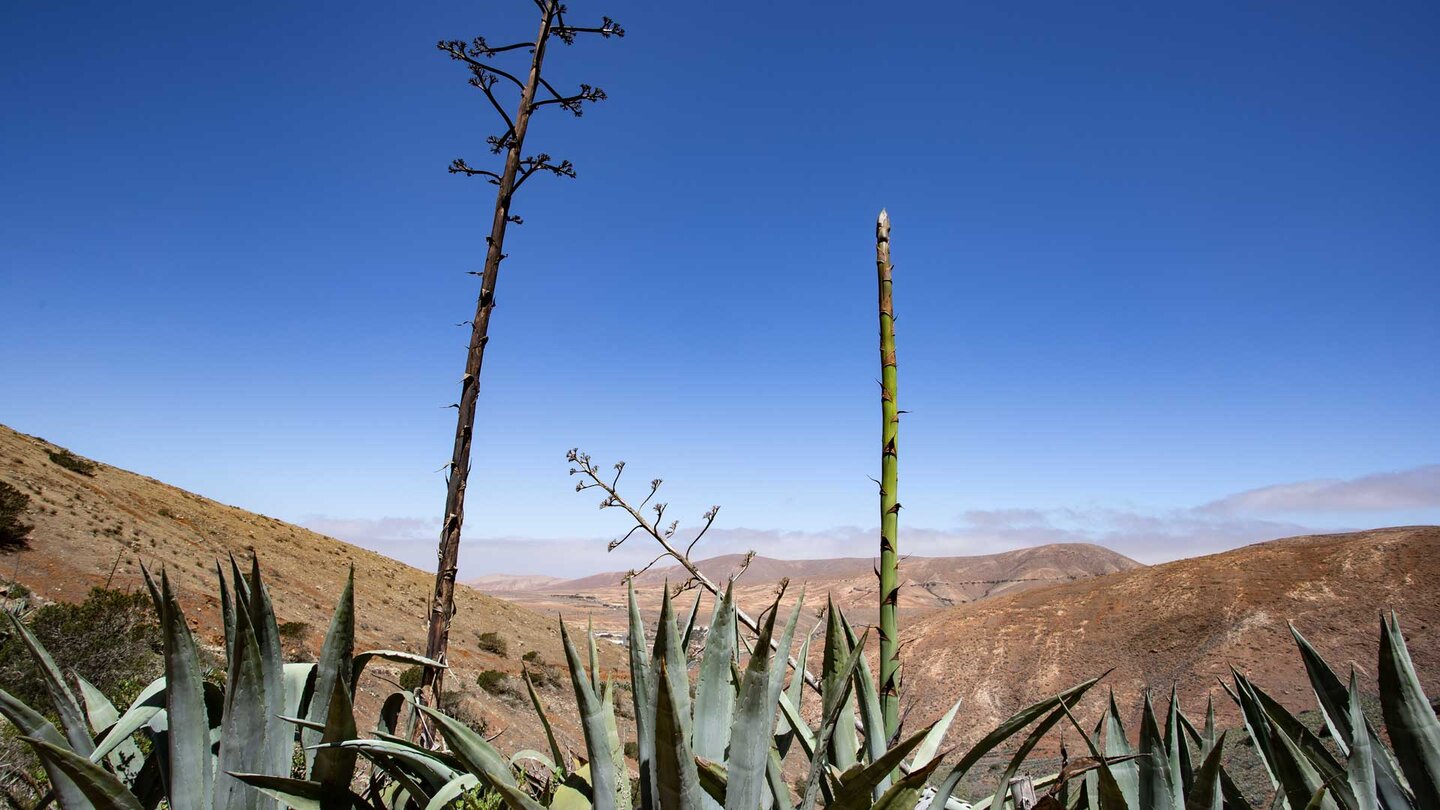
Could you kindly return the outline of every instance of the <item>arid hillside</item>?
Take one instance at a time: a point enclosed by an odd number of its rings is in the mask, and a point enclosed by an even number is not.
[[[900,604],[903,615],[911,619],[958,604],[1052,584],[1079,580],[1139,567],[1135,561],[1099,546],[1084,544],[1055,544],[988,555],[957,557],[910,557],[902,560]],[[863,558],[784,560],[755,556],[735,585],[740,606],[757,613],[771,602],[779,580],[789,578],[792,584],[785,603],[791,604],[803,585],[808,604],[820,605],[828,593],[857,623],[867,623],[878,598],[873,559]],[[560,612],[568,618],[593,620],[597,628],[622,633],[626,625],[624,573],[614,572],[529,586],[527,577],[489,577],[466,584],[542,612]],[[675,566],[650,570],[634,579],[643,614],[652,621],[657,614],[662,584],[677,584],[687,578],[683,569]],[[743,564],[743,555],[724,555],[697,562],[699,569],[714,581],[723,582]]]
[[[17,579],[45,601],[79,601],[92,587],[106,584],[123,589],[142,587],[140,566],[166,570],[182,595],[182,602],[200,641],[217,649],[224,644],[216,595],[216,562],[232,554],[241,558],[258,555],[281,622],[305,622],[311,629],[308,641],[312,654],[318,650],[350,565],[355,565],[358,646],[424,652],[425,623],[433,574],[293,525],[213,501],[150,478],[96,462],[90,475],[67,469],[49,457],[63,449],[0,425],[0,478],[31,497],[25,522],[34,525],[28,550],[0,556],[0,576]],[[500,743],[510,749],[543,745],[543,735],[527,702],[514,697],[498,698],[475,687],[477,673],[486,668],[518,674],[521,654],[534,650],[547,662],[564,665],[554,613],[544,616],[470,589],[459,588],[452,632],[450,684],[461,686],[471,697],[471,710],[495,731],[509,728]],[[545,695],[565,733],[580,741],[569,690],[550,687]],[[386,695],[393,687],[374,679],[362,686],[361,716],[368,708],[362,698]],[[479,648],[480,634],[494,632],[507,648],[504,656]],[[375,674],[395,679],[398,669],[377,664]],[[621,664],[611,649],[603,650],[608,665]]]
[[[1290,621],[1342,672],[1353,662],[1373,695],[1379,613],[1396,610],[1428,693],[1440,694],[1440,527],[1426,526],[1291,538],[962,605],[924,617],[902,629],[909,691],[917,717],[930,718],[961,697],[976,727],[987,728],[1022,705],[1114,667],[1107,681],[1132,706],[1146,687],[1167,693],[1175,684],[1187,710],[1202,711],[1206,695],[1214,695],[1217,707],[1233,715],[1218,683],[1234,666],[1296,709],[1314,709],[1304,672],[1286,625]]]

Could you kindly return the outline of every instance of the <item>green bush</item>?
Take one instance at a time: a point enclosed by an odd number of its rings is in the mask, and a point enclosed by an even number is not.
[[[480,650],[492,653],[501,657],[508,657],[508,647],[505,641],[495,632],[486,632],[479,634],[477,644]]]
[[[402,671],[397,682],[404,691],[412,692],[421,687],[423,672],[423,668],[418,666],[413,666]]]
[[[0,550],[10,550],[28,546],[29,533],[34,527],[22,522],[21,518],[29,504],[29,496],[9,484],[0,482]]]
[[[543,663],[543,659],[541,657],[539,652],[534,650],[526,651],[522,656],[522,661],[538,664]]]
[[[127,705],[151,679],[163,674],[161,634],[150,598],[143,593],[93,588],[84,602],[77,604],[56,603],[35,610],[26,622],[33,634],[47,648],[62,672],[79,674],[120,705]],[[13,694],[30,705],[47,705],[49,698],[22,640],[7,623],[0,626],[4,639],[0,644],[0,682]]]
[[[83,458],[74,455],[67,450],[62,450],[49,452],[48,455],[51,461],[64,468],[85,476],[93,476],[97,468],[95,463]]]
[[[480,672],[475,683],[483,690],[491,694],[500,696],[508,695],[511,691],[508,681],[508,675],[500,671],[488,669]]]

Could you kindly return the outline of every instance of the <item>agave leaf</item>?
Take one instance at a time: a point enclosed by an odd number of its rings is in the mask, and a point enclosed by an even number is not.
[[[653,682],[650,687],[656,692],[653,696],[647,696],[653,705],[658,707],[661,674],[670,680],[671,696],[678,730],[685,735],[687,747],[692,739],[690,689],[685,652],[676,630],[674,613],[668,590],[662,597],[660,620],[657,629],[650,669]],[[661,743],[657,735],[656,746]]]
[[[1421,686],[1396,617],[1392,612],[1388,620],[1382,617],[1379,662],[1379,688],[1382,710],[1399,766],[1409,783],[1417,804],[1422,807],[1440,807],[1440,724]]]
[[[850,740],[854,737],[853,712],[847,711],[854,674],[864,654],[864,645],[868,638],[868,629],[856,645],[850,648],[842,663],[827,672],[822,691],[822,723],[815,742],[815,750],[811,757],[809,772],[801,800],[802,810],[813,810],[822,783],[825,766],[825,753],[835,747],[834,743],[840,721],[846,720]],[[838,621],[831,618],[837,650],[846,645],[843,638],[843,632]],[[827,656],[832,655],[827,642]],[[829,612],[832,617],[836,615],[833,609]]]
[[[1061,709],[1084,741],[1091,756],[1096,762],[1094,773],[1096,777],[1095,783],[1097,787],[1095,794],[1100,810],[1129,810],[1130,805],[1111,766],[1111,758],[1101,752],[1095,741],[1074,718],[1062,700]],[[1108,731],[1111,719],[1108,714],[1102,721],[1102,730]],[[1139,806],[1136,810],[1149,810]]]
[[[543,806],[532,799],[522,790],[515,785],[505,784],[494,784],[490,785],[502,798],[512,810],[546,810]]]
[[[922,768],[935,758],[946,735],[961,705],[961,700],[957,700],[950,709],[939,721],[932,725],[921,744],[916,748],[915,755],[907,768],[911,771]]]
[[[588,763],[567,776],[556,788],[550,802],[549,810],[592,810],[593,806],[589,797],[593,792],[590,782],[590,769]]]
[[[887,750],[878,758],[866,764],[858,764],[843,776],[841,787],[837,790],[833,801],[827,806],[827,810],[870,810],[873,801],[879,801],[873,794],[876,786],[889,781],[889,776],[911,752],[917,748],[933,729],[933,725],[920,731]]]
[[[790,794],[789,787],[784,778],[783,763],[778,749],[772,745],[769,750],[766,771],[766,779],[769,789],[770,803],[773,810],[795,810]]]
[[[1276,762],[1276,755],[1272,748],[1271,724],[1258,698],[1248,689],[1246,679],[1237,671],[1232,668],[1232,676],[1235,682],[1235,690],[1225,687],[1231,697],[1240,707],[1246,730],[1254,746],[1255,752],[1262,762],[1271,780],[1272,788],[1279,791],[1280,785]]]
[[[1132,807],[1141,808],[1139,765],[1132,755],[1136,752],[1129,743],[1127,733],[1115,700],[1113,689],[1109,693],[1107,712],[1103,722],[1104,755],[1112,760],[1110,770],[1125,797],[1127,804]]]
[[[285,699],[282,713],[288,717],[308,716],[310,705],[314,700],[315,678],[318,666],[313,663],[286,663],[284,667]]]
[[[61,806],[66,810],[86,808],[97,810],[143,810],[141,804],[119,779],[86,757],[67,747],[31,737],[20,738],[33,748],[49,772],[53,770],[64,774],[83,795],[85,802]]]
[[[692,746],[695,755],[711,761],[723,760],[730,741],[731,722],[735,706],[735,693],[731,678],[731,665],[736,657],[736,614],[732,582],[716,603],[700,664],[693,711],[692,732]]]
[[[1055,696],[1038,702],[1019,711],[976,743],[956,764],[941,783],[932,802],[932,806],[943,806],[951,797],[955,788],[973,766],[986,754],[1036,720],[1054,710],[1063,703],[1073,704],[1100,680],[1096,678],[1084,682]]]
[[[351,564],[345,585],[335,607],[317,662],[314,666],[314,683],[311,700],[304,716],[314,722],[324,722],[329,715],[329,702],[335,691],[335,683],[340,681],[352,695],[357,677],[352,670],[354,662],[354,566]],[[306,750],[307,769],[313,767],[314,752],[310,749],[322,738],[319,733],[306,729],[300,735]]]
[[[65,738],[49,721],[22,701],[0,688],[0,714],[12,723],[24,738],[37,740],[59,747],[67,745]],[[59,768],[42,759],[42,763],[64,810],[84,807],[85,795],[77,784]]]
[[[670,664],[665,656],[657,660],[657,700],[655,718],[657,806],[658,810],[699,810],[704,807],[697,766],[684,729],[684,716],[675,688],[676,680],[669,671]],[[672,623],[670,630],[661,629],[661,635],[675,636]]]
[[[1370,746],[1369,734],[1364,733],[1355,734],[1346,766],[1347,777],[1355,803],[1355,810],[1379,810],[1379,801],[1373,755]],[[1357,683],[1352,672],[1348,690],[1347,720],[1353,729],[1364,729],[1366,721],[1361,706]]]
[[[1177,808],[1183,808],[1186,796],[1192,787],[1194,778],[1194,770],[1189,747],[1185,742],[1180,720],[1180,713],[1177,689],[1172,685],[1171,695],[1166,718],[1165,733],[1166,763],[1170,772],[1170,781],[1172,789],[1172,805]]]
[[[931,775],[940,763],[939,759],[935,759],[919,769],[913,771],[897,781],[877,801],[870,810],[911,810],[916,807],[922,791]],[[944,807],[945,805],[932,802],[931,807]]]
[[[350,698],[350,694],[344,683],[336,679],[332,684],[332,694],[328,702],[328,712],[321,740],[322,748],[318,750],[314,758],[311,779],[323,785],[325,794],[331,796],[347,794],[354,775],[357,752],[353,749],[330,745],[356,738],[357,730]]]
[[[444,810],[448,805],[467,791],[479,785],[480,781],[477,777],[471,774],[464,774],[451,781],[437,791],[424,806],[425,810]]]
[[[190,778],[170,780],[169,801],[170,807],[191,807],[200,810],[210,810],[214,800],[210,718],[205,699],[204,681],[194,640],[189,631],[182,609],[172,593],[167,576],[162,573],[160,593],[164,607],[162,632],[164,636],[166,721],[168,742],[169,774],[187,774]]]
[[[16,615],[6,612],[7,617],[27,649],[56,711],[69,746],[77,753],[87,756],[94,750],[94,743],[86,722],[86,715],[49,653],[23,622]]]
[[[288,762],[283,774],[272,772],[265,748],[267,737],[267,717],[274,709],[268,704],[261,658],[262,654],[251,618],[250,602],[248,597],[237,611],[235,656],[230,663],[227,685],[226,704],[220,741],[218,770],[215,776],[215,805],[218,810],[246,810],[257,806],[256,798],[234,774],[239,773],[280,778],[289,774]],[[273,794],[264,793],[267,803]],[[244,592],[237,587],[237,595]]]
[[[416,654],[402,651],[383,649],[363,651],[355,655],[353,660],[350,684],[352,688],[360,682],[360,678],[366,668],[372,660],[379,659],[418,666],[446,669],[446,665],[426,657]]]
[[[141,728],[152,724],[165,710],[167,696],[165,692],[166,679],[162,676],[148,685],[132,703],[125,713],[118,718],[106,731],[96,744],[95,750],[90,757],[93,762],[97,762],[125,744]]]
[[[227,583],[221,562],[216,560],[216,570],[220,599],[222,622],[225,637],[226,661],[233,660],[235,652],[236,627],[235,606],[231,591]],[[234,561],[232,556],[231,561],[233,566]]]
[[[112,702],[96,687],[77,673],[72,674],[80,689],[88,721],[94,734],[98,735],[115,725],[121,717]],[[128,737],[118,742],[116,747],[98,757],[93,750],[89,757],[93,763],[104,757],[109,763],[112,771],[121,777],[123,782],[129,784],[133,781],[143,764],[144,757],[138,745]]]
[[[697,589],[696,597],[687,615],[683,630],[679,637],[682,652],[689,649],[693,638],[693,633],[696,626],[702,600],[705,594],[705,590]],[[666,598],[668,598],[669,589],[668,580],[665,585]]]
[[[283,646],[279,637],[278,624],[270,596],[263,580],[257,556],[252,555],[251,564],[252,598],[250,604],[251,618],[261,656],[260,664],[264,694],[264,746],[260,761],[265,764],[261,772],[284,776],[289,774],[293,754],[294,730],[277,717],[286,705],[286,686],[284,668]],[[274,805],[262,801],[262,807]]]
[[[805,683],[804,678],[812,638],[813,634],[807,634],[797,654],[796,661],[798,668],[793,670],[793,675],[782,697],[788,697],[789,702],[797,715],[803,704]],[[788,753],[797,733],[797,727],[792,725],[790,717],[782,708],[777,724],[776,743],[782,759]],[[805,724],[806,730],[813,739],[813,731]]]
[[[1367,738],[1363,744],[1371,753],[1377,793],[1384,806],[1395,808],[1410,807],[1412,802],[1397,763],[1381,740],[1374,726],[1362,715],[1363,724],[1356,726],[1349,721],[1348,691],[1340,678],[1312,645],[1291,624],[1290,629],[1302,657],[1314,692],[1332,736],[1343,754],[1360,745],[1355,739],[1356,729],[1363,729]]]
[[[462,771],[455,768],[435,754],[408,743],[394,740],[375,740],[364,739],[347,741],[338,746],[356,750],[376,764],[402,763],[430,787],[431,792],[462,775]]]
[[[868,762],[875,762],[884,755],[889,742],[885,733],[878,691],[867,662],[862,655],[854,677],[854,688],[865,737],[864,744]],[[847,645],[853,646],[857,641],[852,627],[841,611],[837,611],[844,631]],[[877,800],[889,786],[889,773],[875,785],[872,798]]]
[[[628,627],[627,643],[631,675],[633,713],[636,727],[636,756],[639,775],[641,810],[655,810],[655,788],[653,765],[655,747],[654,734],[654,704],[651,697],[654,693],[653,676],[649,663],[644,625],[635,595],[633,578],[627,581]],[[552,742],[552,750],[557,750]]]
[[[507,760],[478,733],[434,708],[417,703],[419,710],[434,720],[452,753],[470,773],[480,777],[492,785],[504,784],[514,786],[516,782]]]
[[[728,789],[728,771],[724,765],[706,759],[697,755],[695,758],[699,783],[706,796],[718,806],[724,806],[727,801]],[[760,807],[757,803],[754,807]]]
[[[625,760],[624,747],[619,732],[614,709],[614,684],[607,680],[601,694],[602,714],[610,758],[614,772],[614,781],[616,788],[616,803],[619,810],[630,810],[633,806],[630,788],[628,770]]]
[[[513,754],[509,757],[509,762],[512,767],[517,767],[521,761],[527,760],[536,762],[544,766],[553,774],[559,771],[559,767],[552,758],[537,750],[531,749],[523,749]]]
[[[827,617],[822,664],[822,703],[825,703],[824,693],[841,691],[838,679],[853,646],[847,642],[843,626],[843,618],[835,607],[832,599],[827,599]],[[848,683],[844,688],[846,699],[837,704],[839,713],[827,755],[830,763],[842,771],[854,764],[859,744],[854,725],[854,711],[848,698],[850,687]]]
[[[1003,807],[1010,788],[1010,783],[1030,753],[1053,726],[1063,719],[1068,711],[1066,704],[1062,701],[1059,707],[1037,724],[1015,752],[1000,779],[991,800],[991,807]],[[1163,810],[1162,806],[1152,807],[1146,806],[1148,810]]]
[[[237,772],[228,775],[238,782],[249,786],[270,799],[281,801],[294,810],[320,810],[328,806],[326,802],[327,794],[321,783],[265,774]],[[341,807],[351,804],[347,795],[345,804]]]
[[[602,701],[595,692],[562,618],[560,622],[561,637],[581,718],[583,735],[590,760],[594,802],[596,810],[617,810],[618,786],[616,782],[616,765],[611,754],[608,731]]]
[[[1262,706],[1273,728],[1283,731],[1286,738],[1293,743],[1310,764],[1319,774],[1321,781],[1334,787],[1327,795],[1336,798],[1348,807],[1353,806],[1346,782],[1346,771],[1343,765],[1337,761],[1332,753],[1310,729],[1272,697],[1247,680],[1246,685],[1249,691]]]
[[[724,799],[726,810],[752,810],[761,806],[766,789],[766,771],[772,740],[770,732],[773,726],[780,681],[773,676],[770,644],[779,607],[779,596],[765,617],[739,686],[740,696],[737,704],[732,694],[733,723],[727,731],[729,746],[726,768],[731,777]],[[721,605],[729,603],[728,629],[733,639],[734,617],[733,600],[729,587]],[[697,743],[701,736],[699,728],[701,705],[697,699]]]
[[[807,759],[813,757],[816,743],[813,732],[790,700],[788,695],[782,693],[777,700],[781,714],[786,720],[792,731],[792,738],[801,745],[801,751]]]
[[[1174,794],[1167,762],[1168,758],[1155,715],[1149,692],[1144,697],[1139,741],[1138,774],[1138,791],[1139,799],[1135,806],[1155,810],[1175,810]]]
[[[1321,792],[1325,787],[1325,779],[1296,743],[1278,724],[1270,724],[1272,754],[1277,777],[1280,782],[1280,790],[1292,807],[1302,807],[1309,808],[1317,795],[1321,804],[1315,806],[1331,810],[1339,810],[1335,800],[1326,792]]]
[[[551,764],[552,770],[557,770],[565,761],[563,751],[556,738],[550,721],[538,694],[533,685],[527,671],[522,673],[530,699],[544,730],[551,753],[554,759]]]
[[[1195,777],[1195,781],[1185,804],[1185,810],[1223,810],[1223,797],[1221,783],[1223,752],[1225,738],[1223,733],[1209,749]]]

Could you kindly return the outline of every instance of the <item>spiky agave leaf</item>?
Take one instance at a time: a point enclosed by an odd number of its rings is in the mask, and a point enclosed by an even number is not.
[[[779,596],[766,615],[739,686],[738,703],[732,694],[730,701],[733,717],[726,716],[729,749],[725,764],[729,784],[723,802],[727,810],[749,810],[760,807],[766,790],[766,773],[769,752],[772,742],[770,731],[774,726],[775,702],[771,697],[771,684],[778,682],[772,675],[772,661],[770,644],[779,607]],[[734,614],[732,590],[728,587],[722,604],[728,604],[729,631],[733,639]],[[702,719],[702,704],[696,700],[697,745],[702,736],[698,726]]]
[[[160,588],[151,592],[160,599],[165,665],[165,684],[164,688],[167,731],[168,773],[191,775],[185,779],[170,779],[169,802],[171,807],[192,807],[198,810],[208,810],[215,804],[210,715],[206,705],[204,680],[194,639],[191,635],[182,610],[171,589],[168,577],[162,572]]]
[[[656,679],[657,699],[655,714],[656,731],[655,738],[656,803],[659,810],[702,810],[706,797],[701,786],[696,762],[688,741],[690,736],[686,731],[688,720],[676,693],[676,680],[669,670],[671,665],[667,656],[657,659]],[[663,627],[659,633],[667,634]]]
[[[958,784],[975,764],[986,754],[1036,720],[1053,711],[1063,703],[1069,705],[1073,704],[1101,679],[1095,678],[1084,682],[1055,696],[1038,702],[1019,711],[989,733],[968,750],[948,773],[937,789],[932,806],[941,807],[949,800]]]
[[[75,785],[83,796],[82,803],[62,804],[62,810],[143,810],[140,802],[118,778],[84,756],[67,747],[31,737],[21,737],[23,741],[29,744],[46,766],[47,772],[53,769],[62,773]]]
[[[1355,676],[1352,672],[1347,693],[1347,720],[1353,729],[1361,729],[1362,733],[1355,735],[1346,764],[1347,777],[1354,799],[1355,810],[1379,810],[1379,793],[1377,787],[1374,758],[1370,746],[1369,734],[1363,733],[1365,721]]]
[[[1172,776],[1168,766],[1168,754],[1158,724],[1149,692],[1144,695],[1139,742],[1139,756],[1136,761],[1138,768],[1138,801],[1134,806],[1155,810],[1177,810]]]
[[[722,761],[730,742],[731,719],[735,709],[735,686],[731,681],[731,666],[736,657],[736,612],[733,593],[733,583],[729,583],[721,598],[717,600],[701,658],[692,719],[692,747],[695,755],[713,761]]]
[[[1224,805],[1221,781],[1223,754],[1225,735],[1221,734],[1205,755],[1200,768],[1196,773],[1194,783],[1186,798],[1185,810],[1222,810]]]
[[[879,798],[873,795],[878,785],[886,782],[886,789],[879,792],[882,797],[889,788],[889,777],[900,765],[904,758],[917,748],[933,728],[932,724],[887,750],[879,758],[867,763],[858,763],[848,771],[841,775],[840,786],[826,810],[869,810]]]
[[[346,582],[335,608],[314,669],[313,695],[305,715],[312,722],[324,722],[330,713],[329,703],[337,682],[353,693],[352,668],[354,653],[354,587],[355,571],[351,564]],[[306,728],[300,734],[306,753],[307,769],[313,766],[315,754],[311,747],[321,742],[321,733]]]
[[[1398,762],[1420,807],[1440,807],[1440,724],[1421,686],[1396,617],[1393,613],[1387,618],[1382,616],[1379,661],[1379,688],[1382,711]]]
[[[1103,733],[1099,735],[1103,741],[1104,755],[1113,761],[1109,768],[1124,796],[1128,805],[1137,808],[1144,807],[1140,802],[1140,783],[1139,766],[1132,756],[1135,752],[1131,745],[1112,690],[1108,695],[1107,713],[1103,721]]]
[[[825,636],[821,679],[823,704],[825,692],[836,693],[841,689],[838,679],[853,645],[848,643],[843,625],[843,620],[832,600],[827,599]],[[832,740],[827,755],[830,763],[842,771],[854,764],[859,744],[854,725],[854,711],[848,698],[853,684],[848,683],[843,686],[847,699],[837,704],[838,714]],[[853,680],[847,673],[846,678]]]
[[[1377,730],[1362,714],[1362,724],[1352,725],[1348,717],[1348,691],[1340,678],[1314,647],[1292,624],[1290,630],[1300,652],[1314,693],[1333,738],[1343,754],[1357,747],[1363,747],[1370,751],[1376,784],[1376,791],[1386,807],[1403,808],[1411,806],[1412,801],[1396,761],[1380,740]],[[1366,740],[1357,742],[1355,735],[1357,730],[1363,730]]]
[[[601,697],[597,695],[581,661],[562,618],[560,622],[561,637],[581,718],[583,735],[590,760],[595,810],[617,810],[618,785],[616,781],[616,768],[611,752],[608,729]]]
[[[58,747],[66,747],[67,741],[54,725],[25,703],[4,690],[0,690],[0,714],[13,724],[23,738],[37,740]],[[85,795],[77,784],[58,767],[42,759],[42,765],[45,769],[62,807],[67,810],[72,807],[84,807]]]
[[[6,616],[27,650],[60,720],[62,729],[71,749],[82,755],[88,756],[94,749],[93,739],[88,728],[84,711],[49,653],[23,622],[14,614],[6,612]]]
[[[857,644],[847,650],[842,630],[838,622],[833,620],[837,652],[843,651],[844,657],[841,663],[828,674],[822,694],[822,722],[815,741],[815,750],[811,757],[809,773],[801,799],[801,809],[812,810],[822,787],[826,766],[826,752],[833,749],[840,722],[845,719],[850,740],[854,738],[853,712],[847,712],[854,674],[864,654],[864,645],[868,638],[868,630],[862,635]]]
[[[641,810],[655,810],[655,787],[653,762],[655,749],[654,727],[653,676],[649,661],[645,631],[634,589],[633,579],[627,579],[628,636],[627,641],[632,688],[631,692],[636,731],[636,757],[639,775]]]

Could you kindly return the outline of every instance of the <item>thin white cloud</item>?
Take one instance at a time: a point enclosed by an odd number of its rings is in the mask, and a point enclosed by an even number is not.
[[[1274,485],[1237,493],[1201,506],[1195,511],[1209,514],[1226,515],[1303,513],[1310,512],[1357,512],[1411,509],[1440,508],[1440,463],[1398,471],[1373,474],[1348,480],[1324,479]]]
[[[901,549],[906,555],[951,556],[986,554],[1051,543],[1094,543],[1149,564],[1200,555],[1279,538],[1341,529],[1321,518],[1326,514],[1368,512],[1367,527],[1375,522],[1376,513],[1440,506],[1440,464],[1376,474],[1349,480],[1296,482],[1240,492],[1193,508],[1149,512],[1137,509],[1081,508],[976,510],[964,513],[950,529],[901,526]],[[535,538],[509,537],[466,538],[461,551],[461,579],[499,573],[577,577],[643,567],[661,551],[654,542],[638,532],[613,552],[607,550],[610,537]],[[845,526],[816,531],[714,527],[694,550],[697,558],[755,550],[761,556],[793,559],[873,556],[879,529]],[[425,569],[434,567],[439,521],[408,518],[352,519],[313,515],[300,522],[307,527],[380,552]],[[682,528],[676,540],[683,545],[694,536]]]

